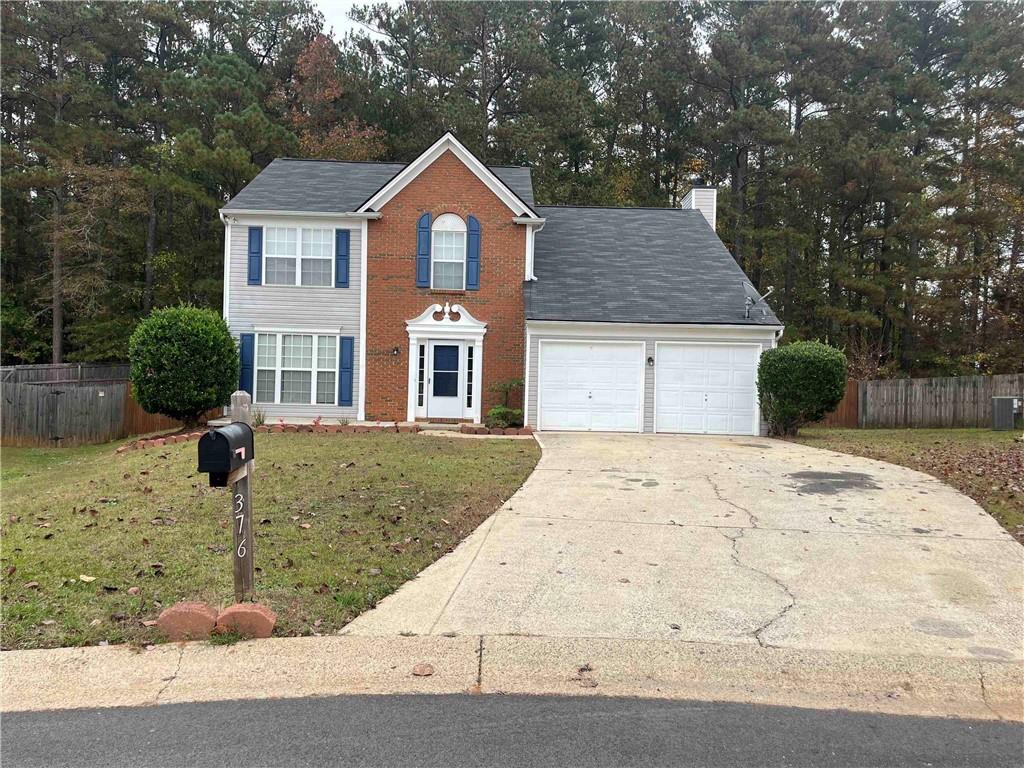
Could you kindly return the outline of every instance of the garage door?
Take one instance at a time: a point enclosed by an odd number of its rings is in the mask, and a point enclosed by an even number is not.
[[[540,344],[539,374],[539,427],[548,430],[617,431],[639,432],[641,428],[641,414],[644,347],[642,343],[555,342],[543,340]]]
[[[676,344],[658,343],[656,354],[656,373],[655,426],[657,432],[728,434],[757,434],[759,426],[756,422],[756,372],[760,351],[760,345],[718,344]]]

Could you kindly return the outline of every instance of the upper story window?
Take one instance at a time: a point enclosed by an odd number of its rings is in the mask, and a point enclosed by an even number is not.
[[[455,214],[443,214],[434,221],[432,228],[431,288],[445,290],[465,290],[467,230],[465,222]]]
[[[333,231],[329,229],[274,227],[266,227],[264,237],[265,285],[333,286],[334,250]]]

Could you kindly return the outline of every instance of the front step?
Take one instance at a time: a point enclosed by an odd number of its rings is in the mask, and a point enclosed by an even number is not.
[[[460,431],[462,425],[459,423],[446,423],[424,422],[415,422],[421,431]]]

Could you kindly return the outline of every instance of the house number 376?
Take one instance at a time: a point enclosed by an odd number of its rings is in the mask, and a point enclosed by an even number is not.
[[[244,509],[244,496],[240,493],[236,493],[234,499],[235,505],[234,516],[238,523],[238,535],[241,536],[243,529],[245,516]],[[246,539],[241,537],[236,550],[236,556],[239,558],[244,558],[246,553]]]

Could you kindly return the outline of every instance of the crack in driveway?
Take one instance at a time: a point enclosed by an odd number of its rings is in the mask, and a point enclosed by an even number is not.
[[[710,475],[703,475],[704,479],[709,483],[718,501],[726,504],[742,512],[747,515],[750,527],[755,528],[759,528],[759,519],[749,509],[738,504],[724,497],[718,484],[714,481]]]
[[[743,538],[746,528],[737,528],[735,535],[730,535],[725,531],[721,531],[724,537],[731,542],[731,559],[740,567],[760,575],[769,580],[785,594],[789,602],[778,612],[749,633],[758,643],[761,647],[770,648],[775,648],[779,647],[766,642],[761,636],[778,621],[782,619],[796,604],[796,597],[787,585],[782,581],[768,572],[759,569],[741,560],[738,549],[738,542]]]

